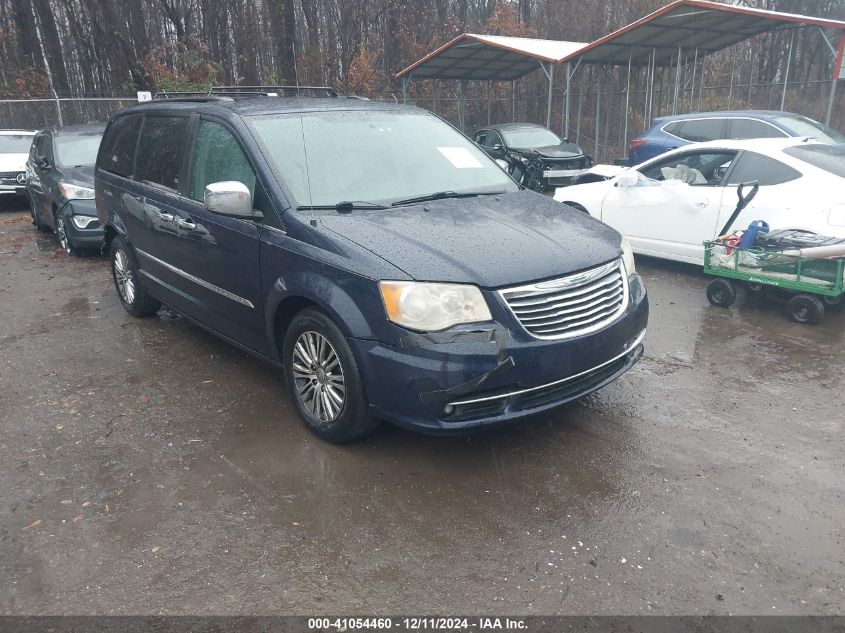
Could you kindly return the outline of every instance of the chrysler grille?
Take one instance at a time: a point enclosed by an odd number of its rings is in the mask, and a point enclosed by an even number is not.
[[[552,280],[498,291],[524,329],[536,338],[545,339],[558,339],[574,337],[598,330],[615,320],[624,312],[628,301],[628,288],[627,277],[621,259],[595,268]]]

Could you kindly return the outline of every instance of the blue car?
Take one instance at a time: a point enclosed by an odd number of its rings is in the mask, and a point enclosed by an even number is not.
[[[727,111],[705,112],[659,117],[654,120],[651,128],[628,143],[628,164],[634,166],[665,152],[691,143],[727,139],[780,138],[789,137],[812,137],[823,143],[845,143],[845,136],[825,125],[798,114],[779,111]]]
[[[131,316],[151,316],[163,302],[220,337],[282,369],[294,407],[315,435],[337,443],[361,438],[383,420],[429,432],[453,432],[511,421],[570,401],[605,386],[628,370],[642,355],[648,308],[645,288],[635,269],[630,247],[618,232],[585,214],[521,187],[469,139],[433,114],[416,108],[340,97],[305,99],[270,97],[237,99],[216,97],[155,102],[124,109],[109,122],[96,163],[96,207],[106,235],[117,296]],[[232,384],[224,387],[249,399],[249,388]]]

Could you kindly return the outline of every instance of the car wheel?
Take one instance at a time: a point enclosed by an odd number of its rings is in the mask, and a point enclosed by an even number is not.
[[[35,227],[37,231],[42,232],[46,231],[46,227],[41,221],[38,214],[37,209],[37,205],[33,201],[31,196],[27,196],[29,202],[30,208],[30,212],[32,219],[32,223]]]
[[[585,214],[589,215],[589,213],[586,208],[581,205],[577,203],[571,202],[565,202],[562,204],[564,204],[571,207],[576,210]]]
[[[122,238],[116,236],[111,242],[110,256],[113,279],[121,302],[128,313],[136,317],[142,317],[154,314],[160,308],[160,302],[149,294],[140,283],[137,265],[128,247]]]
[[[712,305],[720,307],[728,308],[735,302],[736,296],[736,290],[733,283],[724,279],[719,278],[711,281],[707,288],[707,296],[708,300]]]
[[[825,313],[824,305],[818,297],[808,294],[798,294],[791,298],[788,304],[789,315],[792,320],[797,323],[814,325],[821,321]]]
[[[67,232],[67,229],[64,218],[61,214],[57,214],[55,225],[56,227],[56,236],[61,248],[65,251],[68,256],[75,256],[79,254],[79,250],[75,247],[73,245]]]
[[[370,415],[357,363],[343,333],[323,312],[310,308],[298,313],[292,320],[285,335],[283,350],[284,371],[288,390],[298,412],[312,432],[323,439],[336,443],[346,443],[368,435],[377,427],[379,421]]]

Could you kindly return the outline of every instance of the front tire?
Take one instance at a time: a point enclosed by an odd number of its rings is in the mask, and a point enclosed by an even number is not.
[[[283,347],[284,373],[289,394],[298,412],[312,432],[323,439],[335,443],[347,443],[361,438],[371,433],[378,426],[378,420],[370,415],[358,366],[351,349],[340,329],[323,312],[309,307],[298,313],[292,320],[286,332]]]
[[[56,217],[55,221],[56,231],[56,236],[60,246],[68,256],[78,256],[80,252],[72,243],[67,232],[67,227],[63,216],[60,212]]]
[[[115,237],[112,241],[110,251],[110,258],[112,274],[118,296],[123,306],[130,315],[137,317],[144,317],[156,313],[160,306],[160,302],[149,294],[144,287],[140,284],[138,267],[133,256],[124,240],[120,237]]]

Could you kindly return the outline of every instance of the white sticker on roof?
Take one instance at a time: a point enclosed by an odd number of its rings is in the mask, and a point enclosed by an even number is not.
[[[476,157],[471,154],[467,148],[461,147],[437,147],[438,151],[456,168],[460,169],[471,168],[483,168],[483,165],[478,161]]]

